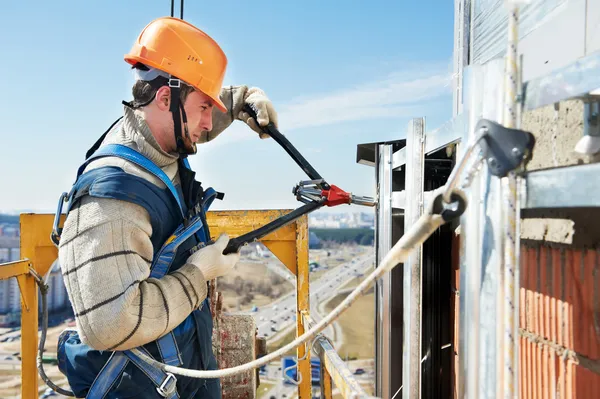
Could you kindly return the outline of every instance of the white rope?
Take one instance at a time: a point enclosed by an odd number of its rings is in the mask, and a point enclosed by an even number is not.
[[[329,314],[309,330],[290,343],[270,354],[245,364],[234,367],[218,370],[210,370],[206,371],[187,369],[163,364],[147,356],[137,349],[132,349],[136,354],[148,362],[168,373],[195,378],[223,378],[261,367],[283,356],[289,351],[307,342],[333,322],[360,296],[365,294],[370,287],[372,283],[399,264],[403,263],[411,252],[422,243],[445,222],[441,216],[433,214],[431,210],[419,218],[409,231],[401,237],[384,258],[379,266],[358,286]],[[456,191],[457,194],[464,196],[461,192]],[[443,186],[439,191],[444,190]]]

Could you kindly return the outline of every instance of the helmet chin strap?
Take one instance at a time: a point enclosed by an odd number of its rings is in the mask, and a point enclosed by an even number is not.
[[[183,156],[191,155],[197,153],[196,145],[191,138],[189,134],[186,114],[183,105],[180,100],[180,94],[181,82],[178,78],[171,77],[168,83],[171,90],[171,95],[170,112],[172,113],[174,125],[174,132],[177,152]],[[185,146],[185,141],[182,132],[192,145],[192,149],[190,149]],[[181,120],[183,120],[183,130],[181,124]]]

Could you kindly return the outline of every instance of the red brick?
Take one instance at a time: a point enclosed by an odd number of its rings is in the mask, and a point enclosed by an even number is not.
[[[531,332],[537,333],[536,322],[536,315],[537,311],[536,300],[536,290],[535,283],[536,279],[535,264],[535,255],[530,258],[528,265],[528,297],[528,324],[527,329]]]
[[[533,326],[531,332],[539,335],[541,330],[539,317],[540,313],[540,294],[538,289],[539,277],[537,266],[537,259],[540,254],[540,246],[536,250],[536,257],[529,266],[530,270],[530,282],[531,288],[533,292]]]
[[[594,290],[597,285],[595,280],[599,277],[596,275],[597,261],[597,254],[595,250],[588,250],[585,255],[585,269],[582,294],[583,294],[583,306],[582,311],[586,313],[587,317],[585,319],[586,324],[582,326],[582,338],[587,344],[588,352],[583,354],[592,359],[598,359],[600,356],[600,351],[597,333],[595,327],[597,320],[594,313],[595,308],[594,299]]]
[[[576,330],[580,323],[574,316],[574,308],[579,310],[579,301],[577,297],[577,267],[575,266],[580,264],[581,255],[579,251],[566,250],[566,261],[565,270],[566,268],[565,291],[566,295],[565,297],[567,313],[562,316],[565,318],[564,341],[564,346],[573,349],[582,347],[578,340],[578,335],[573,335],[573,331]]]
[[[569,362],[570,374],[568,374],[567,386],[571,386],[572,397],[579,399],[596,399],[599,397],[600,383],[600,375],[591,371],[572,361]],[[566,396],[570,398],[571,396]]]
[[[561,366],[562,360],[556,353],[553,354],[554,374],[554,388],[553,392],[559,392],[561,389],[562,380],[561,379],[563,374],[561,374],[562,370]]]
[[[527,342],[524,337],[520,337],[520,351],[519,374],[520,377],[519,380],[520,389],[522,398],[528,398],[527,389],[527,362],[526,364],[527,356]]]
[[[537,356],[536,344],[532,342],[529,343],[530,349],[530,355],[531,359],[529,361],[531,365],[531,378],[530,383],[532,386],[532,398],[537,398],[538,392],[538,386],[537,382],[538,376],[537,374],[539,369],[537,365]]]
[[[554,397],[554,394],[557,390],[557,357],[555,352],[553,349],[549,349],[548,353],[549,375],[549,388],[550,398]]]
[[[552,311],[551,340],[562,346],[562,310],[563,302],[561,298],[562,285],[564,282],[564,278],[562,277],[561,264],[561,250],[553,248],[552,253],[553,290],[553,299],[551,302]]]
[[[536,267],[538,270],[539,275],[540,299],[540,312],[538,316],[540,320],[540,328],[539,335],[545,338],[549,338],[549,317],[547,304],[548,298],[549,300],[546,280],[547,282],[546,264],[550,249],[544,246],[540,247],[540,255]]]
[[[566,394],[566,363],[562,358],[558,357],[558,367],[559,371],[558,380],[558,391],[560,395],[559,397],[564,398]]]
[[[574,258],[572,266],[575,281],[572,286],[573,299],[572,308],[573,323],[571,332],[574,340],[572,348],[577,352],[586,355],[589,353],[589,343],[587,339],[586,327],[591,321],[589,318],[589,313],[585,311],[586,304],[585,303],[584,278],[582,275],[582,267],[585,275],[585,264],[586,260],[584,251],[574,251]]]
[[[541,365],[540,369],[541,379],[541,398],[548,398],[549,374],[549,368],[547,356],[548,355],[546,347],[540,347],[541,357]]]
[[[533,358],[532,353],[532,343],[526,339],[526,367],[527,371],[526,376],[526,387],[527,393],[526,398],[533,398],[534,379],[533,376],[533,366],[532,362]]]
[[[542,346],[538,344],[534,344],[536,353],[536,369],[537,379],[536,377],[537,386],[538,398],[543,397],[543,382],[545,371],[542,360],[543,359],[542,350]]]
[[[530,272],[529,268],[532,248],[526,248],[526,261],[521,272],[523,281],[522,286],[525,290],[525,294],[524,311],[525,323],[523,327],[524,329],[529,330],[531,325],[531,293],[532,295],[530,284],[529,286],[530,276]]]
[[[576,374],[575,365],[573,361],[569,359],[567,362],[566,373],[566,391],[564,397],[573,399],[577,399],[576,393],[573,386],[574,379],[576,378]]]
[[[526,398],[526,391],[525,387],[526,377],[526,371],[525,358],[526,360],[525,351],[525,338],[520,336],[519,341],[519,398]]]
[[[595,262],[592,274],[590,275],[590,279],[592,282],[592,298],[590,299],[591,303],[592,317],[593,322],[592,327],[592,340],[594,348],[594,354],[590,356],[595,360],[600,360],[600,250],[596,250],[595,255]],[[600,390],[600,380],[599,382],[599,392]]]
[[[527,327],[526,320],[527,314],[527,304],[526,300],[527,296],[527,289],[526,284],[527,278],[527,268],[529,253],[530,249],[526,246],[522,244],[520,251],[521,251],[520,262],[520,270],[519,293],[519,327],[526,329]]]

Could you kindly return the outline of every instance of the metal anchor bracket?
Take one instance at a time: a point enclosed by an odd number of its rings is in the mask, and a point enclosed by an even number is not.
[[[487,163],[489,170],[494,176],[501,177],[505,177],[509,172],[514,170],[529,160],[535,143],[534,135],[529,132],[517,129],[507,128],[495,122],[485,119],[481,119],[476,126],[476,130],[484,132],[479,143],[483,158]]]

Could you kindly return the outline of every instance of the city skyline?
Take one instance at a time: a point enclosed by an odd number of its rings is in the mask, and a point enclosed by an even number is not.
[[[452,116],[452,56],[453,42],[452,3],[388,2],[356,2],[344,8],[333,2],[267,2],[262,5],[240,2],[188,2],[184,18],[209,34],[221,45],[229,60],[224,85],[247,85],[262,88],[272,101],[278,113],[280,130],[329,183],[360,196],[375,196],[375,168],[356,163],[357,144],[404,139],[409,121],[416,117],[427,117],[427,130],[433,130]],[[5,32],[22,32],[6,42],[3,49],[6,60],[29,60],[32,54],[44,61],[42,69],[37,62],[5,62],[0,67],[3,76],[46,76],[52,79],[7,79],[6,94],[0,101],[0,113],[4,122],[0,160],[1,212],[53,213],[61,193],[69,191],[87,150],[123,111],[122,100],[130,100],[133,74],[123,59],[143,27],[150,21],[169,12],[168,2],[154,1],[52,2],[7,2],[1,17]],[[292,186],[308,178],[273,139],[262,140],[242,122],[236,121],[215,140],[198,146],[198,153],[188,159],[203,185],[225,193],[225,200],[213,203],[213,210],[260,209],[291,209],[301,205],[291,193]],[[17,105],[30,103],[32,92],[43,105],[29,118],[30,109]],[[27,15],[28,28],[24,30],[15,15]],[[254,23],[249,39],[248,21],[265,21],[265,14],[270,23]],[[419,33],[421,41],[398,40]],[[42,37],[53,46],[38,46]],[[106,20],[114,22],[111,29],[106,29]],[[206,18],[210,15],[222,15],[228,18]],[[344,212],[333,208],[324,212]]]

